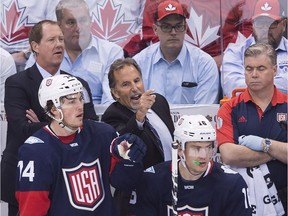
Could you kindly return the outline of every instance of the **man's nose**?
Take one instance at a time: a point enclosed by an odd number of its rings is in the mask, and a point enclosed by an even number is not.
[[[257,68],[254,68],[251,74],[253,78],[254,77],[257,77],[258,76],[258,72]]]
[[[171,34],[176,34],[175,26],[173,27],[172,28],[172,29],[170,33]]]
[[[199,157],[203,158],[207,158],[206,157],[208,153],[207,149],[205,148],[200,148],[199,153]]]
[[[137,84],[133,82],[131,86],[132,88],[132,90],[137,90],[138,88]]]

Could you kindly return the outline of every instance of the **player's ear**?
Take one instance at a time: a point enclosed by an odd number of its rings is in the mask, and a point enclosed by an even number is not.
[[[277,64],[273,66],[273,71],[274,77],[277,75]]]
[[[57,111],[56,107],[53,105],[51,109],[51,112],[53,112]]]
[[[39,47],[38,43],[37,43],[34,41],[32,41],[31,44],[32,51],[37,54],[39,50]]]
[[[287,24],[287,18],[283,19],[282,22],[283,30],[282,30],[284,34],[285,30],[286,32]]]
[[[178,150],[178,154],[179,158],[183,158],[183,151],[182,150]]]
[[[157,36],[158,35],[157,30],[158,26],[155,24],[153,24],[152,29],[153,27],[154,34]],[[159,28],[160,28],[160,27],[159,26]]]
[[[182,149],[181,142],[180,144],[178,140],[177,143],[178,141],[178,155],[180,158],[183,157],[184,153]]]
[[[55,118],[58,114],[59,116],[59,112],[60,113],[58,109],[53,105],[50,111],[50,112]]]

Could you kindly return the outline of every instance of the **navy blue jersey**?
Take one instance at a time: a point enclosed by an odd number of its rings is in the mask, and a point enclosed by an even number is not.
[[[179,174],[178,179],[178,198],[177,209],[178,215],[184,216],[251,216],[252,214],[251,210],[247,201],[247,185],[241,176],[223,165],[211,161],[210,166],[205,174],[199,179],[195,181],[190,181],[184,180]],[[172,184],[171,161],[167,161],[150,168],[145,171],[141,183],[136,191],[137,196],[136,213],[137,216],[168,216],[172,215]]]
[[[109,180],[110,158],[110,152],[109,148],[112,141],[117,135],[115,131],[110,125],[103,123],[91,121],[83,121],[83,127],[76,135],[72,142],[64,143],[50,131],[48,126],[41,129],[32,136],[26,140],[25,144],[20,147],[17,178],[17,187],[16,196],[19,202],[20,209],[26,213],[22,215],[53,215],[58,216],[71,215],[75,216],[80,215],[116,215],[112,202]]]

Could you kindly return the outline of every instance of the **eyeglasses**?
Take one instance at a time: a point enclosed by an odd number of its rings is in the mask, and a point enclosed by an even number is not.
[[[271,22],[263,20],[260,21],[260,20],[253,22],[253,26],[256,28],[263,28],[268,27],[269,29],[273,29],[277,28],[279,23],[283,21],[281,20],[277,20],[271,23]]]
[[[171,25],[164,24],[160,25],[161,24],[155,24],[160,27],[162,31],[166,33],[169,33],[173,30],[171,29],[175,29],[176,32],[184,32],[186,29],[186,25],[182,24],[178,24],[173,26]]]

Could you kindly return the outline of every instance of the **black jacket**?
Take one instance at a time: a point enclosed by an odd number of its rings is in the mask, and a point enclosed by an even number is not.
[[[150,130],[144,122],[144,129],[142,130],[139,129],[136,121],[136,114],[132,111],[118,102],[115,102],[109,106],[104,113],[101,119],[101,121],[105,122],[113,126],[115,130],[122,134],[129,132],[138,135],[144,142],[147,146],[147,151],[143,161],[144,169],[164,161],[164,156],[161,152],[158,147],[157,141],[154,135]],[[171,117],[169,105],[166,99],[160,94],[156,94],[156,98],[155,102],[151,108],[160,118],[165,124],[170,132],[171,137],[173,138],[174,124]]]

